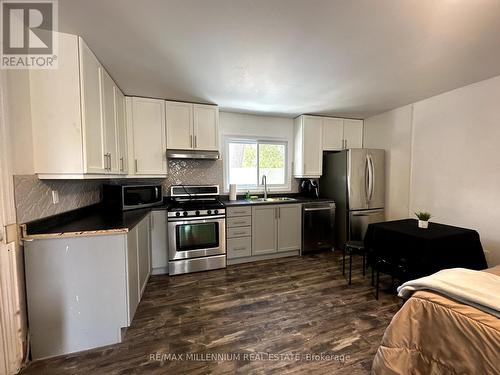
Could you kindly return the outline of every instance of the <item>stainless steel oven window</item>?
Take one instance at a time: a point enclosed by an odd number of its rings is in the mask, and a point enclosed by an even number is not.
[[[210,222],[208,223],[193,223],[178,225],[176,227],[176,251],[186,251],[200,249],[219,247],[219,222]]]

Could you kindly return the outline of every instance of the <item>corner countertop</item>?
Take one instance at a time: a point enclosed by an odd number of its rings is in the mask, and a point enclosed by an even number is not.
[[[148,208],[119,212],[110,210],[98,204],[71,211],[23,224],[23,240],[55,238],[65,237],[88,236],[127,233],[132,229],[145,217],[153,210],[164,210],[168,208],[168,203],[159,206]]]

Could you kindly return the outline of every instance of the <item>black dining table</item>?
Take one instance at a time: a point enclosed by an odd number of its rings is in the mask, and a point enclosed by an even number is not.
[[[427,229],[419,228],[417,219],[399,220],[369,224],[364,240],[365,247],[368,251],[368,260],[369,264],[380,258],[396,262],[403,260],[407,268],[407,277],[416,278],[429,275],[443,269],[460,267],[476,270],[488,268],[481,243],[479,233],[475,230],[430,222]]]

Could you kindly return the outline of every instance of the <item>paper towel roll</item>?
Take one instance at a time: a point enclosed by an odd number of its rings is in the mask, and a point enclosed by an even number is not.
[[[237,199],[236,184],[230,184],[229,199],[231,201],[235,201]]]

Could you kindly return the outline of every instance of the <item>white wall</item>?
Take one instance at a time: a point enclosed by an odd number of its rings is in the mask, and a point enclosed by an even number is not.
[[[221,147],[223,151],[224,137],[229,136],[242,136],[257,137],[261,139],[270,138],[288,141],[288,175],[291,182],[291,186],[287,191],[297,191],[297,184],[295,180],[292,176],[292,171],[291,164],[293,160],[293,148],[294,142],[293,123],[293,119],[281,117],[261,116],[241,113],[225,112],[220,111],[220,118]]]
[[[365,120],[365,143],[385,148],[390,154],[394,150],[403,155],[411,154],[409,197],[408,201],[403,200],[398,190],[391,187],[388,192],[390,203],[401,205],[400,209],[391,207],[391,213],[403,214],[405,206],[408,206],[408,216],[418,209],[432,212],[434,221],[476,229],[479,233],[490,265],[500,264],[500,232],[497,227],[500,219],[500,119],[500,76],[414,103],[410,132],[408,132],[408,117],[402,115],[406,107],[400,108]],[[390,183],[401,184],[406,180],[408,173],[391,157],[388,162],[388,167]],[[395,144],[390,140],[399,139]]]
[[[396,220],[408,217],[409,205],[410,183],[411,146],[412,105],[399,108],[398,109],[375,116],[365,120],[364,133],[364,148],[378,148],[386,150],[386,216],[387,220]]]

